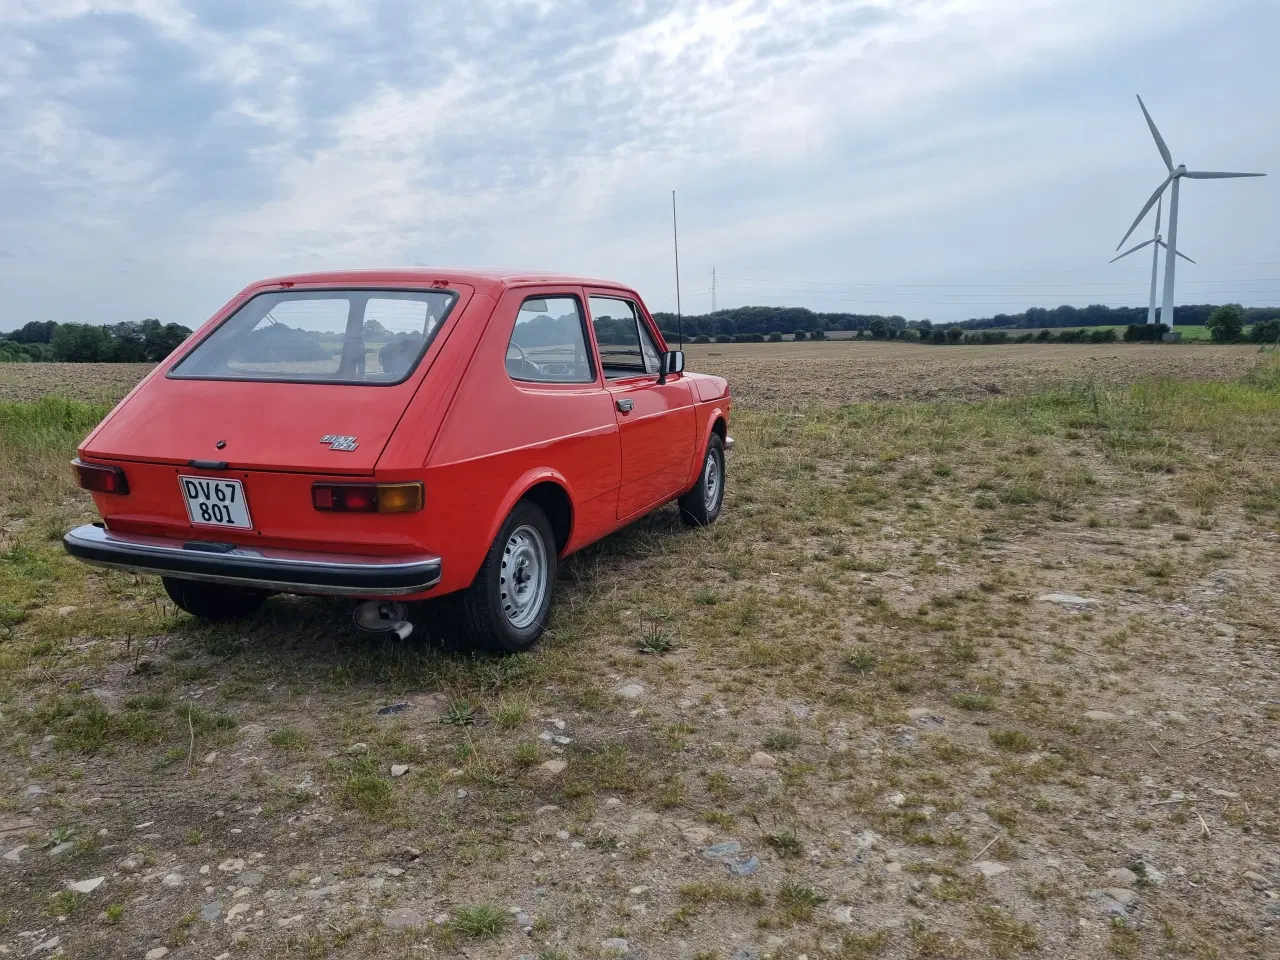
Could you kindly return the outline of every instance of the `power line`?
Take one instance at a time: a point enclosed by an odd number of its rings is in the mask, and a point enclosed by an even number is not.
[[[1139,285],[1142,281],[1102,281],[1087,284],[1059,283],[1020,284],[1000,283],[975,284],[971,283],[921,283],[829,281],[811,281],[762,278],[720,278],[720,283],[740,284],[786,285],[808,287],[838,286],[868,288],[932,289],[967,288],[1034,289],[1048,287],[1074,289],[1104,287],[1130,287]],[[1199,280],[1178,280],[1179,285],[1223,283],[1280,283],[1280,277],[1272,278],[1262,277],[1236,279],[1226,278]]]

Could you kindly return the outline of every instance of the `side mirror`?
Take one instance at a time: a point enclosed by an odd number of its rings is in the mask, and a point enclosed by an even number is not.
[[[664,353],[661,358],[660,366],[659,383],[664,383],[668,375],[683,373],[684,367],[684,351],[676,350]]]

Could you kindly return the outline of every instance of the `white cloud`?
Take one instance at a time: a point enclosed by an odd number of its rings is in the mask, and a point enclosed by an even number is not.
[[[672,185],[683,193],[691,261],[766,265],[814,279],[848,272],[848,260],[832,251],[857,250],[889,275],[939,274],[944,237],[964,232],[968,259],[1009,257],[1008,239],[989,224],[1015,221],[1036,191],[1086,190],[1142,167],[1119,130],[1144,135],[1129,97],[1139,79],[1178,104],[1187,100],[1168,72],[1225,30],[1238,45],[1266,32],[1240,26],[1213,0],[1164,0],[1154,22],[1151,5],[1095,0],[728,0],[671,0],[614,5],[508,0],[406,11],[352,0],[301,0],[259,9],[243,24],[203,22],[179,0],[12,0],[0,12],[0,194],[24,197],[29,259],[81,256],[100,243],[94,281],[109,283],[117,236],[137,241],[130,254],[164,265],[173,287],[155,295],[177,304],[193,275],[228,278],[227,293],[254,275],[325,266],[460,260],[618,273],[667,298],[666,205]],[[1061,217],[1101,224],[1111,212],[1063,193]],[[76,50],[75,62],[51,65],[39,31],[52,27]],[[1080,230],[1042,235],[1057,257],[1084,257]],[[1277,107],[1277,91],[1239,75],[1250,108]],[[144,293],[122,291],[122,309],[150,315]],[[183,94],[157,108],[155,86],[168,81]],[[142,34],[95,29],[104,13]],[[0,262],[0,277],[23,285],[16,259]],[[1157,41],[1183,53],[1152,63]],[[1268,17],[1261,0],[1238,0],[1241,8]],[[147,55],[168,74],[143,75]],[[917,245],[895,255],[889,236]]]

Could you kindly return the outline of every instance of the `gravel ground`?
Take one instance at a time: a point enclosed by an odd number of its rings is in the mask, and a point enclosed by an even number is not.
[[[726,514],[711,530],[687,532],[670,507],[568,561],[550,635],[534,653],[501,660],[460,656],[429,643],[430,611],[410,643],[359,634],[339,603],[275,597],[252,622],[206,627],[173,610],[153,580],[81,567],[61,555],[56,536],[89,508],[65,478],[66,451],[49,451],[50,477],[0,516],[0,953],[33,958],[665,958],[695,960],[1005,957],[1271,958],[1280,955],[1280,620],[1280,394],[1273,388],[1186,384],[1047,400],[1001,398],[982,404],[738,409]]]

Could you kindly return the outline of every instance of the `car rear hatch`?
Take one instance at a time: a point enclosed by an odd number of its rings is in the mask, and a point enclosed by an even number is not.
[[[145,382],[111,414],[85,442],[81,453],[91,458],[182,465],[195,461],[219,463],[230,469],[348,475],[371,475],[391,434],[468,307],[474,289],[464,284],[448,289],[393,289],[291,285],[286,289],[261,290],[227,311],[229,315],[201,331],[199,342]]]
[[[423,353],[415,347],[401,374],[380,358],[376,347],[358,349],[364,381],[253,379],[248,376],[217,376],[212,364],[193,363],[224,327],[231,327],[239,312],[184,356],[147,378],[86,440],[79,450],[82,461],[121,466],[127,481],[127,494],[95,493],[95,501],[109,529],[149,535],[309,549],[395,554],[415,550],[421,538],[416,514],[319,511],[313,502],[313,484],[329,481],[354,483],[372,477],[391,436],[459,325],[473,291],[466,287]],[[264,314],[293,337],[283,361],[306,373],[307,332],[295,319],[286,327],[279,309]],[[417,481],[430,437],[422,436],[420,460],[378,470],[378,481]],[[269,329],[274,340],[260,355],[273,363],[281,356],[280,333],[257,320],[253,329]],[[439,369],[442,386],[456,375],[456,363],[447,359]],[[224,514],[217,505],[233,503],[246,509]],[[241,371],[215,355],[215,360],[236,375]],[[387,317],[379,328],[386,339],[392,318]],[[207,503],[213,515],[201,517],[200,500]]]
[[[369,476],[417,386],[416,378],[394,386],[345,385],[166,379],[153,381],[132,397],[88,440],[81,454],[94,459],[140,461],[161,464],[185,465],[193,461],[225,463],[230,469]]]

